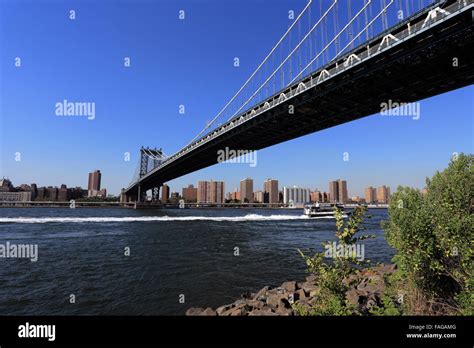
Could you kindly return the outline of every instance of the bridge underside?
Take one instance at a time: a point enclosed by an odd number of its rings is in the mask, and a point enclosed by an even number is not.
[[[139,190],[147,190],[161,185],[165,182],[217,163],[217,151],[225,148],[257,150],[308,134],[332,127],[380,112],[381,104],[390,100],[394,102],[413,102],[473,84],[474,78],[474,41],[472,12],[468,11],[399,44],[380,55],[374,56],[345,72],[331,78],[289,100],[230,130],[213,140],[189,152],[141,181]],[[137,196],[138,183],[129,189],[127,195]],[[289,104],[294,105],[294,115],[288,114]],[[452,64],[456,57],[459,65]]]

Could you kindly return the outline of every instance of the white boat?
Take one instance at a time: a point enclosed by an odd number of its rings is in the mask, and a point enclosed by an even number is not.
[[[348,217],[348,213],[344,209],[343,204],[325,203],[320,203],[316,202],[318,203],[305,204],[304,209],[304,214],[310,217],[330,217],[334,218],[334,214],[336,207],[343,213],[343,217],[346,218]]]

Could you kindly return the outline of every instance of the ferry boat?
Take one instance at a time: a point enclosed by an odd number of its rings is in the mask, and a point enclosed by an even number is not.
[[[304,209],[304,214],[309,217],[334,217],[334,213],[336,207],[343,213],[343,218],[347,218],[349,214],[344,210],[344,206],[342,204],[326,203],[316,203],[312,204],[305,204]]]

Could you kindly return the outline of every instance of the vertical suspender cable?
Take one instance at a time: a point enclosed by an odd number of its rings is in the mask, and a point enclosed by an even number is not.
[[[300,48],[298,53],[298,65],[297,70],[300,69],[301,69],[302,54],[303,48]],[[298,25],[298,42],[302,41],[301,40],[301,22],[299,22]],[[290,75],[290,81],[292,77]]]
[[[279,40],[256,69],[246,81],[234,95],[218,113],[202,131],[195,136],[187,146],[189,145],[202,134],[205,130],[209,128],[213,123],[227,108],[240,94],[242,91],[248,84],[256,74],[261,67],[269,58],[276,50],[277,48],[291,30],[296,23],[303,15],[310,6],[313,0],[308,0],[308,2],[290,27]]]
[[[365,26],[366,28],[368,23],[368,21],[367,8],[365,9],[364,10]],[[369,38],[368,27],[365,31],[366,35],[366,39],[368,42]],[[364,0],[364,2],[365,4],[367,0]]]
[[[351,4],[351,0],[347,0],[348,11],[348,15],[349,21],[352,17],[352,11]],[[349,42],[352,38],[352,26],[353,25],[349,26],[347,33],[348,37],[348,40]],[[351,44],[351,48],[353,47]]]
[[[312,53],[312,38],[311,36],[314,34],[311,34],[311,35],[309,39],[309,48],[308,61],[312,60],[311,59]],[[311,8],[309,8],[308,17],[308,31],[310,30],[311,24]],[[311,65],[311,69],[312,71],[312,67]]]

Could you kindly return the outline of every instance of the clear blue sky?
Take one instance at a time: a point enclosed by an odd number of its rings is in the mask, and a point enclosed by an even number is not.
[[[140,145],[161,147],[170,155],[192,139],[236,91],[288,27],[288,10],[293,9],[297,12],[303,8],[305,1],[231,1],[204,0],[170,1],[26,1],[0,0],[0,143],[1,149],[0,176],[8,176],[15,185],[34,182],[41,185],[87,186],[88,172],[99,169],[103,172],[102,184],[111,193],[117,194],[121,187],[127,186],[135,171]],[[254,169],[245,164],[219,164],[177,179],[169,183],[173,191],[203,179],[225,180],[227,192],[235,187],[243,177],[254,177],[255,190],[262,188],[264,178],[271,177],[280,180],[280,187],[292,185],[328,190],[328,180],[340,178],[348,180],[349,195],[362,195],[364,187],[386,184],[394,188],[400,184],[423,188],[425,177],[446,166],[453,152],[473,153],[473,86],[421,101],[421,119],[372,116],[258,151],[258,164]],[[63,100],[96,102],[96,119],[88,120],[84,117],[55,117],[55,103]],[[123,67],[124,57],[131,57],[131,68]],[[186,11],[186,20],[177,19],[180,8]],[[233,67],[233,57],[240,57],[240,68]],[[130,162],[123,161],[125,151],[133,154]],[[186,106],[185,116],[178,113],[180,103]],[[69,20],[70,9],[76,10],[76,20]],[[21,67],[15,67],[15,57],[21,57]],[[15,161],[15,152],[21,152],[21,161]],[[349,161],[343,161],[343,152],[349,152]]]

